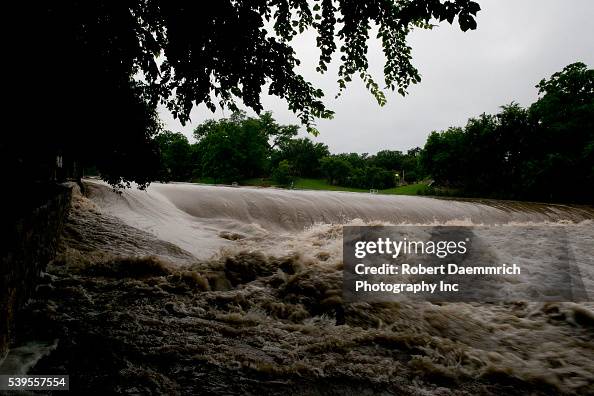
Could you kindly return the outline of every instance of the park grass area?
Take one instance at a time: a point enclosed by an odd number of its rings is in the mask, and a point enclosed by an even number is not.
[[[332,185],[328,183],[325,179],[305,178],[298,178],[294,180],[292,187],[295,189],[312,190],[341,191],[358,192],[368,192],[368,190],[364,189]],[[247,186],[272,187],[271,186],[284,188],[288,188],[290,186],[284,186],[278,185],[271,179],[253,178],[244,180],[239,184]]]
[[[250,186],[267,187],[274,186],[275,184],[272,180],[265,178],[249,178],[251,179],[246,179],[241,181],[239,184],[243,186]]]
[[[354,188],[341,186],[331,185],[325,179],[307,178],[298,178],[294,181],[293,188],[297,189],[312,190],[338,191],[359,192],[369,192],[369,189]],[[421,195],[427,190],[427,184],[423,183],[417,183],[378,191],[379,194],[402,195]],[[250,179],[246,179],[239,184],[243,185],[250,186],[271,187],[269,186],[284,187],[282,186],[276,186],[273,180],[258,178],[254,178]]]
[[[405,195],[426,195],[429,186],[425,183],[416,183],[414,184],[410,184],[396,187],[379,191],[380,194]]]
[[[339,191],[360,192],[368,192],[368,190],[364,189],[332,185],[328,183],[325,179],[301,178],[297,178],[294,183],[294,188],[298,189],[317,190]]]
[[[194,178],[190,181],[193,183],[202,184],[216,184],[216,182],[214,178],[206,177],[201,177],[199,178]]]

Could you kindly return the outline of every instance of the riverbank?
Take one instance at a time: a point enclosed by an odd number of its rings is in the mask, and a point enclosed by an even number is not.
[[[33,294],[40,276],[50,260],[54,258],[62,228],[69,211],[73,185],[45,183],[46,184],[32,184],[25,186],[15,186],[7,202],[7,214],[3,221],[3,226],[6,230],[0,261],[0,362],[3,360],[14,337],[15,316]]]

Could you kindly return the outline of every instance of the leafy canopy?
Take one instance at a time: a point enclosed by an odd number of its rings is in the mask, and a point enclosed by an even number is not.
[[[386,60],[384,69],[385,86],[404,95],[409,85],[421,81],[418,72],[411,62],[411,50],[405,39],[413,26],[429,27],[432,20],[453,22],[457,15],[460,28],[465,31],[476,28],[475,16],[480,9],[476,2],[468,0],[426,0],[404,1],[382,0],[252,0],[218,1],[210,3],[151,0],[126,2],[128,10],[121,10],[131,15],[138,46],[131,54],[138,54],[134,62],[146,78],[151,99],[164,101],[176,117],[185,123],[194,104],[203,103],[214,110],[216,100],[220,106],[235,109],[237,98],[258,113],[262,110],[260,97],[263,86],[268,83],[268,93],[287,100],[289,108],[298,114],[302,122],[310,127],[315,117],[329,118],[333,113],[326,109],[321,100],[324,94],[297,73],[295,67],[300,64],[290,43],[293,38],[307,29],[315,29],[320,53],[317,71],[325,72],[334,52],[341,52],[341,62],[338,73],[340,89],[358,73],[381,105],[386,101],[378,85],[368,73],[367,46],[371,25],[378,25],[377,38],[381,40]],[[157,60],[158,54],[163,56],[162,63]],[[341,45],[337,49],[337,38]]]
[[[228,183],[254,177],[261,177],[267,173],[271,156],[276,146],[285,146],[297,133],[297,125],[279,125],[268,112],[263,114],[256,118],[246,116],[245,112],[235,112],[230,118],[217,120],[208,120],[198,126],[193,133],[197,141],[196,151],[199,162],[198,172],[201,176],[211,178],[218,182],[224,182]]]
[[[539,99],[526,109],[515,103],[505,106],[495,115],[483,115],[469,120],[465,128],[451,128],[442,132],[433,132],[429,137],[421,154],[421,162],[425,171],[440,185],[458,188],[467,195],[488,196],[505,198],[594,203],[594,193],[591,187],[594,183],[594,70],[577,61],[537,84]]]
[[[115,185],[129,185],[132,180],[143,186],[156,178],[158,150],[152,139],[160,130],[156,107],[163,103],[181,122],[187,122],[192,107],[202,103],[212,109],[219,105],[234,110],[241,103],[257,112],[262,110],[261,97],[264,87],[269,94],[283,99],[313,134],[315,118],[329,118],[333,114],[322,102],[324,93],[302,77],[296,68],[300,63],[291,45],[292,38],[308,29],[316,31],[316,44],[320,51],[318,70],[324,73],[334,54],[340,57],[338,84],[342,91],[355,75],[361,78],[381,105],[386,101],[381,87],[368,73],[367,44],[372,26],[376,26],[386,59],[384,71],[385,88],[405,94],[408,87],[421,79],[411,60],[411,49],[405,40],[412,27],[429,28],[434,21],[457,21],[463,31],[476,28],[475,17],[480,8],[476,2],[469,0],[222,0],[208,2],[181,0],[48,0],[34,4],[18,2],[16,36],[18,45],[11,46],[12,58],[19,60],[14,103],[36,103],[36,119],[43,120],[44,128],[35,127],[2,146],[2,161],[18,175],[35,175],[50,165],[59,151],[82,165],[96,166],[104,179]],[[22,106],[23,118],[29,115],[28,106]]]

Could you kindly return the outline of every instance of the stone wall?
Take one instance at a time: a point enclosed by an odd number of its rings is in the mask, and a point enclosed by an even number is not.
[[[8,214],[4,220],[0,264],[0,362],[8,351],[15,313],[27,302],[34,292],[38,277],[55,254],[59,238],[71,203],[72,185],[43,184],[19,188],[13,187],[11,192],[5,192],[13,195],[5,208]]]

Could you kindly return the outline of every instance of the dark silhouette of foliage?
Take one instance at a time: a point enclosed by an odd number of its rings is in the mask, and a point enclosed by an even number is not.
[[[194,132],[197,143],[190,145],[185,137],[179,133],[163,132],[156,137],[161,155],[161,180],[186,180],[197,177],[217,182],[227,183],[243,181],[252,178],[270,178],[279,185],[288,185],[297,177],[315,178],[323,176],[331,183],[351,187],[384,189],[395,185],[395,171],[410,171],[411,175],[407,180],[414,181],[414,169],[418,168],[418,158],[419,148],[411,150],[406,154],[396,151],[385,150],[373,156],[354,153],[331,155],[326,145],[322,143],[314,143],[310,138],[297,138],[298,125],[279,125],[268,112],[256,117],[247,117],[245,112],[234,112],[230,118],[218,120],[208,120],[197,127]]]
[[[321,159],[321,168],[322,172],[327,179],[330,184],[335,185],[342,184],[340,185],[345,185],[348,183],[348,179],[353,169],[350,163],[345,159],[338,156],[331,156]]]
[[[290,165],[294,175],[302,177],[317,177],[321,176],[320,164],[320,160],[325,157],[330,155],[328,146],[322,143],[314,143],[308,138],[298,138],[296,139],[288,139],[279,146],[278,150],[274,151],[272,160],[273,164],[286,160]]]
[[[395,186],[395,175],[393,171],[380,167],[374,165],[370,158],[366,154],[360,155],[356,153],[333,155],[322,159],[321,164],[322,172],[330,184],[367,189],[385,189]]]
[[[383,169],[392,171],[392,173],[398,173],[401,181],[408,182],[414,182],[423,179],[423,172],[419,165],[419,157],[421,150],[418,146],[407,151],[406,155],[400,151],[388,150],[382,150],[369,158],[369,163],[372,165]]]
[[[282,185],[288,185],[296,177],[328,177],[333,184],[364,188],[386,188],[394,185],[394,172],[388,163],[377,160],[376,156],[355,153],[331,155],[326,145],[322,143],[314,143],[310,138],[297,138],[298,125],[279,125],[268,111],[257,117],[247,117],[246,112],[235,112],[227,119],[209,120],[199,125],[193,133],[197,143],[189,144],[187,138],[180,133],[162,132],[155,137],[160,157],[160,167],[159,179],[163,181],[184,181],[200,178],[222,183],[237,182],[252,178],[270,178]],[[394,153],[399,160],[397,169],[402,170],[402,166],[417,166],[417,158],[386,150],[378,155],[381,159]],[[324,168],[322,163],[325,158],[327,163]]]
[[[348,162],[353,169],[361,168],[365,167],[369,158],[368,153],[358,154],[360,153],[339,153],[341,154],[336,154],[336,156],[343,159]]]
[[[389,150],[381,150],[374,155],[370,158],[370,162],[375,166],[386,169],[396,171],[402,169],[404,158],[404,156],[401,151]]]
[[[174,133],[169,131],[165,131],[156,136],[155,139],[159,150],[161,161],[161,167],[159,177],[160,181],[190,181],[193,169],[193,156],[192,147],[189,143],[187,138],[181,133]]]
[[[538,83],[539,99],[526,110],[515,103],[503,107],[498,115],[482,115],[475,119],[470,119],[464,128],[451,128],[443,132],[433,132],[429,137],[421,155],[421,162],[425,170],[439,185],[459,188],[463,194],[506,198],[557,201],[594,202],[594,103],[594,71],[578,61]]]
[[[293,125],[286,126],[277,124],[269,113],[265,113],[257,118],[247,117],[244,112],[235,112],[230,118],[226,119],[206,121],[197,127],[194,132],[197,143],[196,149],[199,159],[197,166],[201,175],[207,177],[212,178],[216,181],[228,183],[254,177],[260,177],[268,174],[273,147],[278,144],[282,145],[297,133],[298,127]]]
[[[258,112],[262,110],[260,99],[262,89],[287,101],[288,106],[314,134],[314,119],[332,117],[332,112],[322,103],[323,93],[296,72],[299,62],[290,44],[292,38],[306,29],[315,30],[320,51],[318,70],[324,72],[333,55],[339,52],[341,63],[338,73],[338,85],[341,91],[354,76],[359,76],[381,105],[386,102],[381,87],[368,72],[366,52],[371,26],[376,25],[386,58],[384,73],[385,86],[404,95],[409,85],[420,81],[420,76],[411,62],[411,49],[405,40],[413,26],[428,27],[435,20],[453,22],[456,16],[463,31],[477,27],[474,18],[480,8],[476,2],[468,0],[421,0],[406,2],[383,0],[322,0],[317,2],[277,0],[224,0],[206,3],[194,1],[134,0],[115,1],[97,0],[49,0],[44,2],[16,4],[17,9],[8,14],[17,18],[16,45],[11,46],[11,59],[18,59],[16,77],[19,87],[13,101],[25,117],[35,107],[36,124],[21,134],[3,142],[1,156],[5,166],[18,178],[39,178],[44,168],[51,167],[57,153],[62,153],[82,166],[96,166],[102,177],[113,185],[128,185],[133,180],[143,187],[158,174],[157,149],[152,139],[160,130],[155,107],[162,102],[181,122],[187,122],[193,106],[203,103],[212,110],[218,105],[232,109],[240,102]]]
[[[348,187],[352,187],[370,189],[384,189],[394,187],[395,183],[395,177],[394,173],[383,168],[372,166],[366,166],[359,168],[354,168],[348,176],[343,184]]]
[[[422,180],[422,173],[419,169],[419,156],[420,148],[410,149],[406,155],[399,151],[383,150],[374,155],[351,153],[336,154],[322,159],[322,172],[331,184],[338,184],[343,186],[367,189],[384,189],[394,187],[397,180],[396,173],[400,177],[399,181],[414,182]],[[402,172],[407,176],[402,180]]]
[[[290,165],[289,161],[283,160],[279,162],[277,167],[273,169],[272,174],[272,179],[280,185],[289,185],[293,180],[293,172]]]
[[[422,168],[420,164],[420,159],[421,147],[414,147],[416,148],[409,149],[403,159],[402,164],[402,174],[400,174],[401,181],[410,182],[416,182],[424,179],[426,175],[424,173]]]

